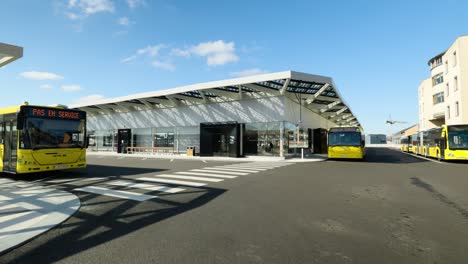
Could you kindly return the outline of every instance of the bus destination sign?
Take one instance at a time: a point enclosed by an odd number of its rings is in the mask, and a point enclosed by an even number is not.
[[[66,109],[47,108],[41,107],[29,106],[31,107],[25,107],[23,106],[24,113],[28,116],[33,117],[51,118],[58,119],[64,119],[77,120],[84,119],[85,117],[85,112]]]
[[[360,128],[354,127],[333,127],[335,128],[330,128],[330,133],[335,132],[339,133],[340,132],[360,132],[359,129]]]

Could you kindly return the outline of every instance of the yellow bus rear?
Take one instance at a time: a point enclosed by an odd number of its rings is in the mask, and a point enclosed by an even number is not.
[[[49,107],[22,105],[22,106],[0,109],[0,172],[19,174],[86,167],[86,112],[56,107]]]

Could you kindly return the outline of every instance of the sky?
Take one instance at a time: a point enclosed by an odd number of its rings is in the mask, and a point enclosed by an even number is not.
[[[27,101],[31,104],[71,104],[93,99],[110,98],[143,92],[161,90],[186,85],[264,73],[290,70],[332,77],[338,89],[357,117],[367,133],[391,133],[416,123],[418,119],[417,90],[421,81],[429,76],[428,60],[448,48],[458,36],[468,34],[468,1],[457,0],[437,1],[430,0],[420,1],[335,0],[321,1],[269,1],[240,0],[232,1],[118,0],[1,0],[0,7],[3,11],[0,26],[0,42],[21,46],[25,50],[22,58],[0,69],[0,107],[15,105]],[[390,115],[392,119],[409,122],[405,124],[385,125]]]

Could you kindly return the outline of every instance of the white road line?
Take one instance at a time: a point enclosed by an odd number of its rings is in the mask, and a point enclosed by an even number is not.
[[[119,157],[116,159],[123,159],[125,157]]]
[[[92,193],[121,198],[138,201],[143,202],[141,201],[145,201],[149,199],[156,198],[157,196],[148,195],[139,193],[124,191],[115,190],[99,187],[92,186],[88,186],[86,187],[74,189],[75,191],[79,191]]]
[[[107,179],[109,178],[99,177],[91,177],[89,178],[76,178],[60,179],[47,181],[47,183],[56,183],[58,184],[63,183],[67,184],[73,182],[77,183],[78,182],[92,181],[103,180]]]
[[[174,160],[175,159],[171,159],[170,162],[173,162]]]
[[[216,173],[224,174],[239,175],[239,176],[248,175],[249,173],[236,172],[230,171],[224,171],[213,169],[214,170],[202,169],[193,169],[189,171],[199,172]]]
[[[160,175],[154,175],[158,177],[171,178],[179,179],[192,180],[204,181],[213,182],[220,182],[224,180],[222,179],[209,178],[201,177],[190,176],[180,175],[162,174]]]
[[[214,167],[217,168],[233,169],[250,170],[254,170],[261,171],[268,170],[268,168],[256,168],[248,167],[232,166],[222,166],[218,167]]]
[[[184,191],[184,189],[178,188],[174,188],[166,186],[160,185],[151,184],[139,183],[128,181],[116,180],[118,181],[106,182],[105,184],[125,187],[143,189],[153,191],[157,191],[169,193],[175,193],[179,192]]]
[[[203,163],[208,163],[204,160],[202,160]]]
[[[97,177],[85,178],[77,181],[79,182],[92,181],[105,180],[111,178],[109,177],[113,177],[111,176],[107,177]]]
[[[227,171],[242,172],[249,173],[255,173],[259,172],[254,170],[240,169],[231,169],[227,168],[213,167],[206,167],[202,169],[206,170],[210,170]]]
[[[142,177],[137,179],[138,180],[145,181],[149,181],[163,183],[178,185],[183,185],[188,186],[199,187],[207,185],[203,183],[185,181],[173,180],[167,179],[153,178],[146,177]]]
[[[283,167],[283,165],[268,165],[252,164],[243,164],[238,166],[242,166],[255,167],[268,168],[272,168]]]
[[[228,175],[212,174],[208,173],[204,173],[196,172],[187,171],[185,172],[176,172],[176,174],[192,175],[197,176],[215,177],[219,178],[223,178],[230,179],[236,178],[239,176]]]
[[[147,160],[149,158],[146,157],[141,160]]]

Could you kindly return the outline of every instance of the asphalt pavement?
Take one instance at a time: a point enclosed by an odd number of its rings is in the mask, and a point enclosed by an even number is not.
[[[144,160],[140,158],[90,157],[88,169],[25,177],[21,180],[70,192],[81,198],[81,208],[71,218],[44,234],[0,257],[2,263],[219,263],[468,263],[468,191],[468,163],[437,163],[416,158],[391,149],[369,148],[366,161],[330,161],[311,163],[269,162],[239,162]]]

